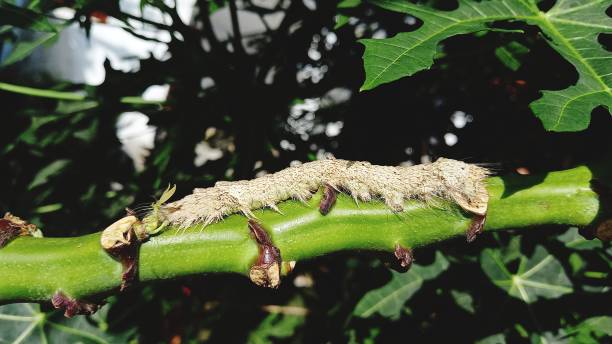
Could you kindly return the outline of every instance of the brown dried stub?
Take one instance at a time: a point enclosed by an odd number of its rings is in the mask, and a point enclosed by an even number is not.
[[[141,242],[147,238],[148,236],[141,221],[135,215],[129,215],[124,217],[107,227],[102,233],[100,241],[104,250],[121,262],[123,270],[120,291],[124,290],[133,284],[137,276],[138,268],[138,253]]]
[[[597,225],[594,229],[593,233],[595,237],[602,241],[607,242],[608,242],[612,240],[612,219],[608,219],[603,221]]]
[[[41,236],[40,232],[34,224],[30,224],[18,217],[11,214],[12,213],[7,212],[1,220],[0,218],[0,248],[4,247],[11,241],[17,237],[22,236]]]
[[[327,215],[335,203],[337,199],[336,191],[331,185],[327,184],[324,186],[323,195],[320,204],[319,209],[321,214],[323,215]]]
[[[601,220],[597,223],[581,230],[582,234],[590,239],[597,238],[602,241],[607,242],[612,241],[612,219],[607,219]],[[592,189],[597,193],[600,200],[600,211],[604,214],[609,214],[612,210],[612,187],[602,181],[594,178],[591,182]]]
[[[20,232],[20,227],[16,226],[10,221],[3,218],[4,219],[0,219],[0,248],[4,247],[7,244],[15,238],[19,236]]]
[[[51,302],[54,308],[64,310],[64,317],[71,318],[75,315],[90,315],[95,313],[100,307],[100,305],[93,303],[70,298],[60,291],[58,291],[52,296]]]
[[[399,244],[396,244],[394,252],[394,254],[398,261],[401,267],[406,270],[406,271],[410,269],[414,260],[413,250],[404,247]]]
[[[100,240],[102,247],[106,250],[111,250],[122,246],[129,245],[132,240],[136,239],[141,241],[146,240],[147,234],[142,225],[141,221],[135,215],[128,215],[118,220],[106,228],[102,233]],[[129,232],[134,232],[132,237]]]
[[[486,214],[482,215],[478,214],[474,214],[472,217],[470,224],[467,231],[466,232],[466,236],[467,242],[473,242],[483,231],[486,220]]]
[[[251,281],[260,286],[272,288],[278,288],[280,284],[281,270],[281,266],[282,262],[280,250],[273,245],[267,233],[260,224],[250,218],[248,225],[256,240],[258,245],[259,251],[258,257],[255,263],[251,268],[249,272],[249,277]]]
[[[132,285],[136,279],[138,271],[138,256],[141,240],[135,239],[136,235],[133,228],[131,228],[128,233],[127,237],[128,241],[128,245],[119,245],[109,250],[113,256],[118,257],[122,265],[122,280],[120,288],[120,291],[123,291]]]

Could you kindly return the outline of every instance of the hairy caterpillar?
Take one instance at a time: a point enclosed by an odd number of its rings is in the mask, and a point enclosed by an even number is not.
[[[426,202],[435,198],[442,198],[456,203],[465,210],[476,215],[484,216],[487,210],[488,194],[484,185],[484,179],[490,174],[486,168],[450,159],[441,158],[433,163],[406,167],[378,166],[366,162],[331,159],[310,162],[251,180],[228,182],[217,182],[214,187],[195,189],[192,194],[177,201],[160,206],[157,213],[161,221],[179,227],[185,227],[197,224],[208,225],[219,221],[225,216],[236,213],[241,213],[251,219],[255,217],[252,210],[267,207],[278,211],[276,204],[289,199],[306,200],[321,187],[326,187],[324,201],[333,203],[335,191],[342,191],[350,195],[357,201],[368,201],[380,197],[393,212],[401,212],[406,199],[418,199]],[[329,205],[321,205],[321,213],[329,211]]]

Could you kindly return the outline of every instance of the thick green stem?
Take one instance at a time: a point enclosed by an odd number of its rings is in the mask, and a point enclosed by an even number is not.
[[[284,261],[298,261],[341,250],[376,250],[393,252],[396,243],[413,248],[464,235],[470,221],[470,216],[451,204],[424,204],[414,201],[406,203],[406,212],[394,214],[381,202],[357,203],[347,196],[340,196],[329,214],[324,216],[318,212],[319,193],[306,205],[291,200],[279,205],[283,215],[267,210],[256,211],[259,221],[269,232],[274,243],[280,250]],[[71,238],[45,238],[19,237],[0,251],[0,303],[20,301],[46,301],[59,290],[74,298],[88,298],[116,291],[121,282],[122,265],[104,252],[99,243],[100,233]],[[490,199],[488,216],[484,236],[487,231],[531,227],[548,224],[587,226],[604,216],[598,195],[591,188],[593,171],[585,166],[569,170],[550,173],[544,176],[520,176],[489,178],[488,183]],[[141,246],[139,281],[145,281],[177,278],[183,276],[215,272],[231,272],[247,274],[258,253],[257,247],[247,228],[247,219],[239,215],[233,215],[221,222],[204,228],[193,227],[179,233],[172,229],[152,238]]]

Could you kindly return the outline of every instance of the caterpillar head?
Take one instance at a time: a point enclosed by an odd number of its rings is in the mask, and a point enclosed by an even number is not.
[[[487,169],[479,166],[450,159],[440,158],[433,164],[437,167],[435,170],[441,179],[445,187],[444,193],[457,203],[461,208],[474,214],[485,215],[487,211],[487,206],[489,197],[486,189],[484,180],[491,173]]]

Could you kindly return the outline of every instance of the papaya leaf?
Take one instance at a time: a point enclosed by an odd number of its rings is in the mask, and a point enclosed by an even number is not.
[[[563,268],[559,261],[549,254],[543,246],[537,246],[531,259],[521,255],[518,268],[515,273],[510,272],[504,261],[500,251],[492,249],[485,249],[482,253],[480,259],[482,268],[485,273],[495,285],[504,290],[511,296],[522,300],[526,303],[531,303],[537,300],[539,297],[551,299],[556,298],[573,291],[572,285]]]
[[[560,235],[557,239],[565,244],[566,247],[571,249],[578,250],[588,250],[599,249],[603,247],[602,241],[596,240],[586,240],[583,236],[579,234],[578,228],[574,227],[567,230],[564,234]]]
[[[434,263],[428,266],[414,265],[407,273],[401,273],[392,271],[392,280],[380,288],[372,290],[365,294],[354,309],[353,314],[363,318],[367,318],[377,313],[385,317],[394,318],[398,317],[403,306],[408,299],[419,290],[425,280],[433,279],[448,268],[449,264],[448,260],[438,251]]]
[[[94,343],[98,344],[127,342],[132,330],[115,335],[107,333],[102,330],[107,324],[99,318],[80,316],[70,319],[64,318],[61,312],[43,313],[38,304],[21,303],[0,306],[0,343]],[[104,314],[103,309],[99,310]]]
[[[585,320],[575,327],[570,333],[577,337],[581,337],[588,336],[594,339],[592,341],[596,343],[595,339],[600,338],[604,336],[612,336],[612,316],[598,316],[596,317],[592,317]]]
[[[30,55],[36,48],[50,41],[56,37],[58,33],[43,33],[36,39],[32,41],[26,41],[18,42],[15,46],[11,53],[7,56],[5,60],[0,63],[0,67],[4,67],[11,64],[18,62]]]
[[[437,47],[441,41],[453,36],[492,29],[490,25],[497,21],[522,21],[540,28],[548,44],[575,67],[579,76],[577,83],[563,90],[543,91],[543,96],[529,106],[548,131],[579,131],[589,126],[591,110],[602,105],[612,109],[612,57],[598,41],[599,34],[612,32],[612,19],[605,14],[610,2],[599,0],[560,0],[547,12],[540,11],[533,0],[519,0],[483,1],[460,0],[458,8],[452,11],[443,11],[401,0],[372,0],[373,3],[386,9],[415,16],[423,21],[423,25],[415,31],[402,33],[388,39],[365,39],[360,41],[365,45],[364,60],[366,79],[361,89],[367,90],[432,67]]]

